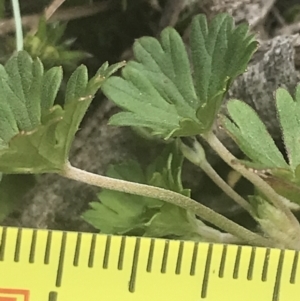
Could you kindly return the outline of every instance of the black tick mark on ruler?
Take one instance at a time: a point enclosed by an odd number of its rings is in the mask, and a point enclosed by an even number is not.
[[[138,238],[136,238],[136,242],[134,251],[132,263],[132,267],[131,274],[129,282],[129,292],[133,292],[132,293],[135,291],[136,281],[138,262],[139,257],[140,245],[141,240],[138,236]]]
[[[77,267],[79,265],[80,249],[81,247],[82,233],[78,233],[77,236],[76,244],[75,249],[73,262],[73,266]]]
[[[103,269],[107,269],[108,268],[109,258],[110,249],[111,243],[111,237],[110,235],[108,236],[107,237],[106,243],[104,256],[103,261]]]
[[[223,278],[224,276],[225,265],[226,261],[227,249],[227,245],[225,245],[224,244],[222,253],[221,258],[221,260],[219,268],[219,272],[218,274],[219,278]]]
[[[237,253],[235,257],[235,261],[233,275],[233,279],[237,279],[238,278],[238,274],[240,265],[241,255],[242,251],[242,247],[240,246],[238,246]]]
[[[209,278],[211,263],[212,256],[213,250],[213,244],[209,244],[209,246],[207,254],[205,269],[204,274],[202,285],[201,296],[202,299],[207,297],[207,293],[208,287]]]
[[[251,281],[253,277],[253,273],[255,261],[256,249],[256,247],[252,247],[251,254],[248,267],[247,276],[247,280]]]
[[[121,244],[119,252],[118,264],[117,268],[119,269],[117,270],[121,270],[123,269],[124,257],[126,242],[126,238],[124,235],[121,240]]]
[[[60,287],[62,282],[63,270],[64,263],[65,253],[67,238],[67,233],[65,232],[63,232],[61,243],[61,247],[60,251],[59,262],[57,271],[56,286],[56,287]]]
[[[167,240],[166,239],[165,244],[163,255],[161,267],[161,273],[166,273],[167,263],[169,251],[169,241]]]
[[[44,259],[44,264],[49,264],[50,260],[50,255],[52,240],[52,231],[48,231],[47,239],[46,244],[45,254]]]
[[[22,230],[20,227],[18,230],[16,242],[15,249],[14,258],[14,262],[19,262],[20,254],[21,243],[22,237]]]
[[[193,252],[191,266],[190,271],[190,275],[193,276],[195,275],[196,270],[196,266],[198,254],[198,249],[199,243],[197,242],[195,242]]]
[[[295,284],[296,280],[296,277],[298,265],[299,251],[295,251],[293,263],[291,272],[290,281],[291,284]]]
[[[182,259],[183,255],[184,247],[184,243],[185,242],[181,241],[179,247],[177,259],[175,273],[177,275],[179,275],[181,272]]]
[[[48,300],[49,301],[57,301],[57,292],[52,291],[49,293]]]
[[[276,277],[273,292],[273,296],[272,301],[279,301],[280,291],[280,286],[282,273],[284,258],[284,254],[285,254],[284,250],[281,250],[278,262]]]
[[[146,271],[150,273],[152,269],[153,256],[154,254],[155,241],[152,237],[150,244],[150,246],[148,256]]]
[[[35,258],[35,254],[37,238],[37,231],[36,229],[32,231],[32,235],[31,242],[29,258],[29,263],[34,263]]]
[[[96,245],[97,238],[97,234],[93,234],[92,237],[91,241],[89,257],[88,262],[88,267],[92,268],[94,264],[94,260]]]
[[[5,226],[2,230],[1,240],[0,251],[0,261],[4,261],[5,249],[7,234],[7,229]]]
[[[269,262],[270,254],[270,250],[268,247],[266,250],[264,262],[262,274],[261,280],[265,282],[266,280],[267,282],[267,277]]]

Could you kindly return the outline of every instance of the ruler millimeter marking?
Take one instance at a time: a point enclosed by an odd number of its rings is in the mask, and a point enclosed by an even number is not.
[[[128,237],[71,232],[10,228],[0,227],[0,300],[44,301],[79,301],[87,299],[93,301],[103,300],[146,301],[154,300],[159,301],[171,300],[176,301],[216,301],[238,300],[251,301],[257,300],[272,301],[298,301],[300,293],[300,270],[298,266],[299,255],[297,251],[252,247],[157,239]]]

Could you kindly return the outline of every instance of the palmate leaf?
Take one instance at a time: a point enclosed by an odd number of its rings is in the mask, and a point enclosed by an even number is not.
[[[197,219],[196,219],[194,214],[185,210],[181,208],[168,203],[166,203],[161,207],[160,211],[153,215],[152,219],[146,224],[146,230],[143,236],[150,237],[162,237],[166,238],[192,240],[198,241],[202,241],[206,240],[199,234],[199,228],[203,227],[207,227],[204,223]]]
[[[254,37],[248,33],[248,25],[242,24],[234,28],[233,19],[226,14],[221,14],[211,21],[209,28],[206,19],[203,15],[196,16],[192,22],[190,41],[191,41],[192,63],[194,70],[194,81],[198,98],[201,105],[197,111],[197,117],[204,125],[206,129],[210,128],[220,107],[225,94],[233,80],[240,74],[244,72],[250,59],[257,47],[257,42],[255,42]]]
[[[276,103],[278,115],[282,131],[284,143],[290,166],[295,171],[297,167],[300,163],[300,85],[296,87],[295,100],[284,88],[279,88],[276,92]]]
[[[127,234],[142,235],[144,231],[144,225],[151,217],[163,204],[163,202],[158,200],[109,190],[103,190],[98,194],[100,202],[94,202],[90,203],[91,209],[85,212],[82,217],[85,220],[103,233],[112,234]],[[139,183],[146,183],[146,178],[141,166],[136,162],[130,159],[130,161],[117,165],[111,165],[107,172],[107,176],[114,178],[131,181]]]
[[[269,133],[267,131],[265,126],[256,113],[250,106],[241,101],[235,100],[230,100],[227,106],[231,121],[228,117],[222,116],[221,121],[226,130],[234,140],[250,161],[244,160],[240,162],[255,170],[276,192],[294,202],[300,204],[300,199],[299,195],[300,191],[300,154],[300,85],[298,85],[296,91],[294,99],[285,89],[279,88],[276,92],[276,103],[279,122],[282,130],[282,134],[288,160],[287,162],[275,144]]]
[[[150,185],[159,187],[163,188],[180,193],[186,196],[190,197],[190,193],[191,193],[189,189],[184,189],[182,185],[181,175],[182,169],[183,160],[184,158],[180,150],[177,142],[167,145],[159,157],[157,157],[155,161],[147,167],[146,172],[146,182]]]
[[[274,141],[268,132],[265,126],[255,111],[247,104],[241,101],[232,99],[227,104],[227,110],[233,122],[228,118],[222,115],[221,121],[227,132],[233,139],[248,158],[254,163],[258,163],[261,168],[278,168],[289,169],[289,167],[280,151],[278,149]]]
[[[60,67],[55,67],[45,72],[39,59],[32,60],[26,51],[22,51],[13,56],[4,67],[0,65],[0,172],[7,173],[28,173],[59,172],[68,159],[68,155],[72,141],[82,119],[94,95],[101,85],[115,70],[119,68],[122,64],[111,65],[105,64],[100,68],[95,77],[88,81],[87,70],[83,65],[77,68],[68,81],[64,107],[53,104],[62,79],[62,71]]]
[[[250,106],[243,102],[238,100],[231,100],[227,103],[227,107],[231,120],[225,116],[221,116],[221,122],[230,136],[233,138],[240,148],[253,163],[248,166],[254,166],[259,163],[258,168],[273,169],[276,176],[287,178],[289,173],[288,181],[293,179],[289,177],[291,171],[297,179],[297,171],[300,164],[300,84],[296,87],[295,99],[290,95],[288,91],[282,88],[277,89],[276,94],[276,106],[284,143],[288,159],[288,163],[284,158],[272,139],[265,126],[257,114]],[[244,161],[245,165],[248,162]]]
[[[104,190],[98,194],[100,202],[93,202],[90,204],[91,208],[83,214],[84,220],[91,224],[103,233],[119,235],[123,234],[156,237],[168,237],[186,239],[194,239],[201,240],[201,236],[198,232],[201,227],[208,227],[196,218],[194,214],[174,205],[154,199],[112,191]],[[183,157],[177,148],[176,142],[167,146],[163,153],[143,171],[140,165],[134,161],[129,161],[125,163],[117,165],[112,165],[109,169],[107,175],[111,177],[140,183],[149,184],[178,192],[188,196],[190,195],[190,191],[182,188],[181,177],[181,172]]]
[[[164,138],[195,135],[210,130],[223,98],[229,86],[235,77],[244,71],[257,45],[252,35],[248,34],[248,26],[242,24],[234,28],[232,18],[224,13],[214,18],[208,27],[205,16],[201,15],[195,17],[192,23],[191,34],[190,38],[192,58],[190,63],[184,43],[178,33],[173,28],[167,28],[162,31],[160,41],[151,37],[144,37],[136,41],[133,48],[136,61],[130,61],[122,71],[122,77],[112,77],[106,81],[102,88],[105,95],[125,111],[112,116],[109,124],[125,126],[144,127],[149,129],[153,135],[163,136]]]

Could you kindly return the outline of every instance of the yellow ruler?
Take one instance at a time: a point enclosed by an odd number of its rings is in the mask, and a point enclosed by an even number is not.
[[[298,269],[299,253],[295,251],[263,248],[189,242],[155,239],[113,236],[85,233],[9,228],[0,228],[0,301],[142,301],[300,301],[300,269]]]

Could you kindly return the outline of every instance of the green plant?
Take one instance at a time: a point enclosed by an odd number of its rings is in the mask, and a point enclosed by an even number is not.
[[[83,51],[71,49],[76,39],[68,39],[64,38],[67,25],[67,22],[55,22],[47,23],[46,15],[44,14],[40,17],[37,26],[32,30],[28,31],[23,34],[20,9],[18,0],[12,0],[13,11],[16,30],[16,36],[15,38],[8,36],[5,38],[6,46],[5,52],[8,52],[0,59],[5,62],[16,47],[17,51],[25,50],[34,58],[38,57],[43,63],[46,70],[54,66],[61,66],[68,71],[74,71],[74,70],[82,60],[83,60],[92,56],[88,53]],[[4,7],[3,0],[0,4],[0,14]]]
[[[235,27],[232,18],[225,14],[220,14],[208,25],[205,17],[201,14],[193,18],[191,29],[191,61],[188,56],[184,43],[178,33],[173,28],[167,28],[161,33],[161,40],[145,36],[134,43],[135,60],[128,62],[122,70],[122,76],[110,76],[125,64],[121,63],[110,66],[104,63],[92,79],[88,80],[86,67],[79,66],[71,76],[67,85],[64,106],[53,105],[62,77],[61,67],[54,67],[45,72],[39,59],[32,60],[25,51],[17,52],[0,70],[0,171],[6,174],[23,173],[56,173],[65,177],[104,188],[99,195],[101,202],[93,202],[90,209],[82,217],[105,233],[150,236],[225,242],[300,249],[300,225],[290,209],[291,202],[299,202],[299,147],[298,142],[300,87],[298,87],[294,100],[284,89],[277,90],[276,101],[289,161],[285,161],[254,111],[241,101],[232,99],[228,104],[229,116],[218,116],[219,110],[226,93],[234,79],[243,72],[257,47],[257,43],[245,24]],[[158,138],[169,141],[163,154],[144,170],[135,162],[111,167],[107,177],[90,173],[73,167],[68,160],[69,151],[76,131],[94,95],[101,86],[103,93],[124,110],[111,118],[110,123],[119,126],[131,126]],[[201,168],[222,189],[254,218],[260,226],[260,231],[255,234],[190,198],[190,191],[183,188],[181,181],[181,165],[184,157]],[[254,184],[256,192],[248,201],[235,192],[216,172],[206,159],[204,150],[198,140],[198,136],[202,137],[228,165]],[[248,158],[242,162],[232,155],[213,133],[212,128],[217,117]],[[212,223],[223,232],[206,225],[205,221]]]
[[[70,48],[75,40],[73,39],[63,40],[63,36],[65,32],[67,24],[66,23],[62,24],[58,22],[47,24],[45,19],[46,18],[42,17],[39,22],[38,28],[36,33],[27,33],[24,39],[24,49],[34,58],[38,57],[43,63],[46,69],[51,67],[60,65],[69,70],[73,71],[78,65],[79,62],[86,58],[90,57],[89,54],[82,51],[71,50]]]

